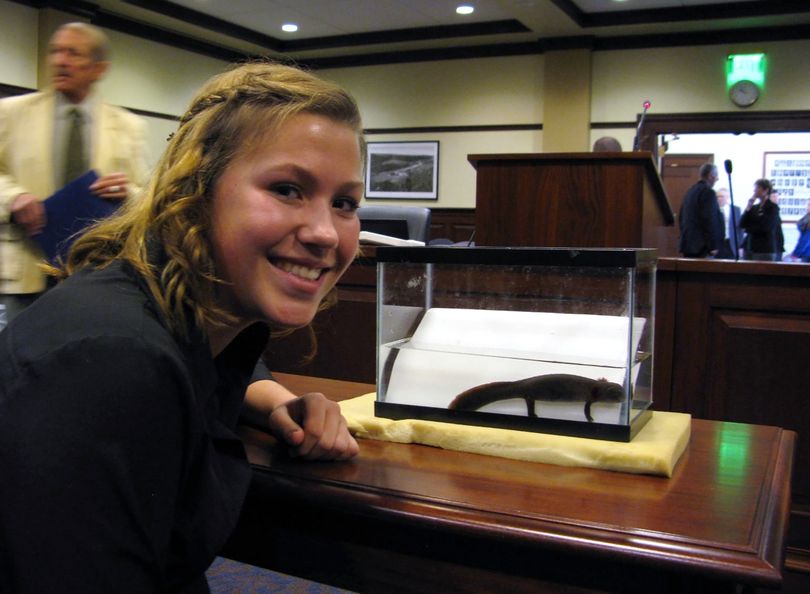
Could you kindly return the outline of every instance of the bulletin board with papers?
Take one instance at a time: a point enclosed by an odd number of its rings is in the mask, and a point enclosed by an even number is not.
[[[775,190],[779,193],[779,200],[780,216],[783,222],[797,222],[806,212],[807,204],[810,199],[810,152],[764,152],[764,177],[771,181]]]

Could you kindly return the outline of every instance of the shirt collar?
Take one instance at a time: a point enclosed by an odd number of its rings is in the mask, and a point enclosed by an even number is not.
[[[214,396],[212,403],[219,411],[218,416],[227,426],[234,427],[238,419],[244,392],[251,378],[255,365],[268,343],[270,335],[270,330],[266,323],[258,322],[246,328],[216,357],[212,357],[210,346],[203,330],[194,324],[192,312],[188,311],[189,323],[186,340],[175,336],[196,372],[193,379],[197,393],[207,400]],[[146,296],[157,317],[163,321],[161,311],[153,296],[145,279],[128,263],[122,263],[125,268],[138,284]],[[165,263],[165,254],[161,245],[150,238],[147,242],[150,260],[160,266]]]
[[[89,93],[87,97],[81,103],[75,104],[69,101],[60,93],[56,91],[55,95],[56,107],[56,113],[59,118],[67,118],[70,109],[78,109],[81,113],[84,122],[88,123],[92,122],[93,114],[97,103],[97,99],[94,93]]]

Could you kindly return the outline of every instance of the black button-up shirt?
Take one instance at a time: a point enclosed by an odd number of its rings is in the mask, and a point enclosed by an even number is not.
[[[234,431],[247,383],[269,335],[264,325],[250,326],[214,360],[202,334],[194,329],[190,340],[178,340],[164,326],[142,280],[127,264],[117,263],[102,270],[78,272],[39,299],[0,334],[0,591],[21,593],[64,592],[151,592],[206,591],[204,572],[235,526],[251,474],[242,445]]]

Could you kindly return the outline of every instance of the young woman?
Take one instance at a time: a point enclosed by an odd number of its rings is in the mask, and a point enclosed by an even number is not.
[[[779,214],[779,207],[771,197],[773,190],[771,182],[766,179],[759,179],[754,184],[754,192],[740,218],[740,227],[746,231],[747,235],[745,252],[747,259],[765,261],[778,261],[781,250],[779,243],[781,228],[781,220]]]
[[[355,212],[362,195],[363,142],[357,105],[344,90],[292,67],[250,63],[210,80],[191,103],[143,195],[77,241],[59,275],[63,280],[12,322],[0,336],[0,592],[207,592],[204,572],[234,527],[251,474],[234,429],[244,404],[298,455],[309,458],[349,458],[358,451],[335,404],[314,393],[297,399],[254,368],[272,329],[308,325],[358,251],[359,223]]]

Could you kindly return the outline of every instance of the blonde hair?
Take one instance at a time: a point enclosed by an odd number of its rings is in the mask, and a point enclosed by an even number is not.
[[[244,153],[291,117],[302,112],[317,114],[348,126],[357,133],[361,153],[365,152],[359,111],[353,98],[342,88],[294,67],[262,62],[245,64],[210,79],[191,102],[142,195],[131,200],[113,217],[99,223],[75,242],[62,269],[56,275],[63,278],[86,266],[103,267],[116,260],[126,260],[143,276],[169,327],[178,335],[185,336],[190,314],[198,327],[227,324],[233,319],[217,302],[217,285],[221,283],[214,261],[210,236],[213,190],[217,180],[237,155]]]

